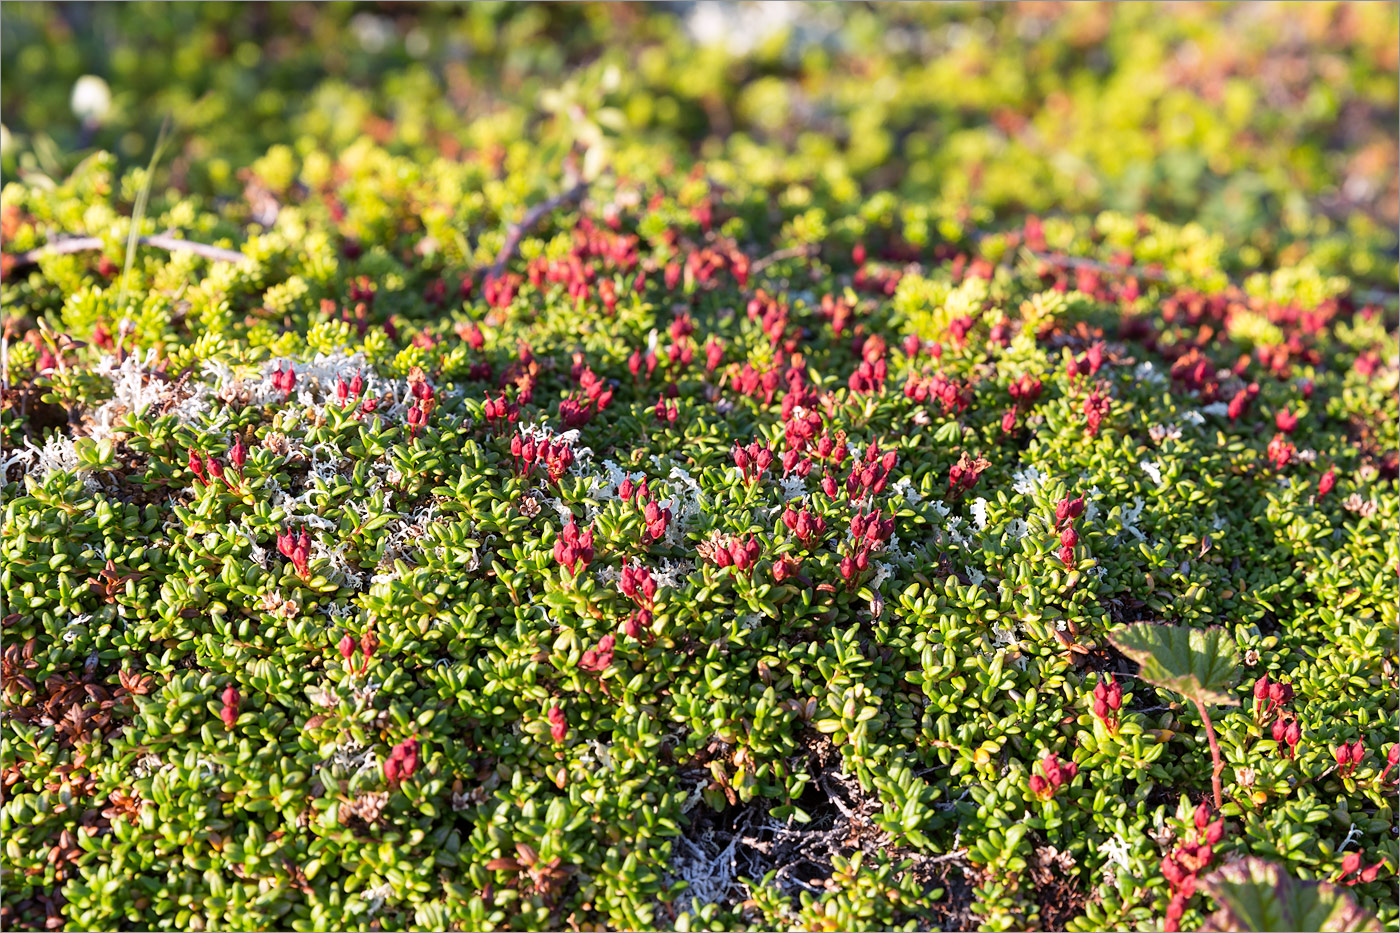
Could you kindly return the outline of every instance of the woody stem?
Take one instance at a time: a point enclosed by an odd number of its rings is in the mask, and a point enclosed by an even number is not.
[[[1224,767],[1224,763],[1214,728],[1205,704],[1197,698],[1195,702],[1205,726],[1213,763],[1212,776],[1212,785],[1216,810],[1219,811],[1223,805],[1223,797],[1220,776]]]

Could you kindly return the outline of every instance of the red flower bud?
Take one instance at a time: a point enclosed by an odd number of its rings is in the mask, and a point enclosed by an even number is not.
[[[343,635],[338,644],[338,649],[344,660],[349,662],[355,651],[355,641],[349,633]]]
[[[1291,720],[1288,725],[1284,733],[1284,741],[1291,747],[1296,747],[1299,743],[1301,739],[1301,729],[1297,720]]]
[[[567,721],[560,707],[556,704],[549,710],[547,718],[550,724],[551,737],[555,743],[563,743],[568,735],[568,726]]]
[[[1335,486],[1336,480],[1335,469],[1330,468],[1320,479],[1318,484],[1317,499],[1325,498],[1332,490]]]

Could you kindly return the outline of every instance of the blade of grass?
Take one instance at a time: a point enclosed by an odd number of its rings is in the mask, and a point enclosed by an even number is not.
[[[140,227],[144,218],[155,171],[167,142],[171,119],[168,113],[161,126],[142,186],[138,193],[134,204],[124,257],[121,285],[116,309],[125,315],[127,293],[130,274],[140,233]]]

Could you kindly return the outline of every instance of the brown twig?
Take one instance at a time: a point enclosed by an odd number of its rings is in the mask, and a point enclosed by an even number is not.
[[[495,277],[500,275],[518,250],[519,244],[524,235],[543,219],[546,215],[563,206],[581,201],[590,186],[587,181],[579,180],[564,191],[532,207],[518,223],[511,225],[505,241],[494,262],[488,271],[488,276]]]
[[[249,262],[249,257],[239,252],[184,239],[165,234],[158,234],[139,237],[138,243],[172,252],[183,251],[190,252],[212,261],[239,263]],[[100,237],[72,237],[54,241],[44,246],[14,255],[15,267],[22,267],[37,264],[45,255],[63,255],[103,249],[104,244]]]
[[[817,247],[813,245],[802,245],[778,250],[754,261],[750,268],[750,272],[756,274],[770,265],[783,260],[794,258],[809,258],[817,252]]]

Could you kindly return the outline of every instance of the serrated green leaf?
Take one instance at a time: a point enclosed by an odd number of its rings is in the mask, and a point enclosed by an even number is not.
[[[1140,665],[1140,676],[1158,686],[1173,690],[1188,698],[1209,704],[1238,705],[1239,700],[1227,691],[1238,682],[1239,662],[1235,643],[1223,629],[1215,628],[1205,630],[1139,621],[1110,634],[1110,642]]]

